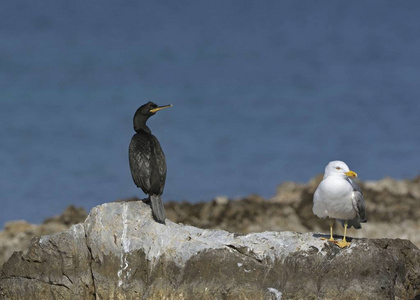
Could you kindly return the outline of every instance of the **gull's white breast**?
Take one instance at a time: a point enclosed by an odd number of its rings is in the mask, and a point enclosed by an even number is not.
[[[321,218],[330,217],[330,218],[347,220],[352,219],[357,215],[352,203],[353,189],[349,182],[347,182],[344,178],[336,176],[330,176],[323,179],[317,189],[314,195],[314,201],[313,210],[314,214]]]

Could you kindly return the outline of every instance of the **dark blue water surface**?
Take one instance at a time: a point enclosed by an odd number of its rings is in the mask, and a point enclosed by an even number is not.
[[[277,184],[290,180],[304,182],[322,172],[329,160],[342,159],[364,180],[374,180],[389,176],[396,178],[412,178],[420,174],[420,1],[109,1],[56,0],[28,1],[2,1],[0,12],[0,194],[1,200],[0,225],[9,220],[20,219],[36,222],[58,213],[71,204],[90,208],[101,203],[144,194],[133,185],[128,165],[128,145],[133,133],[132,116],[138,107],[149,99],[161,104],[173,103],[175,107],[160,112],[149,121],[149,126],[159,139],[167,157],[168,171],[164,200],[191,201],[209,200],[218,195],[237,197],[256,193],[268,198],[274,195]]]

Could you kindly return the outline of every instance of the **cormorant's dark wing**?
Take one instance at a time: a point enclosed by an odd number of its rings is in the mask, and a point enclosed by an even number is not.
[[[160,195],[162,194],[164,189],[166,178],[167,169],[165,156],[159,142],[155,136],[151,135],[152,136],[151,141],[151,147],[153,154],[152,160],[152,164],[151,185],[152,183],[151,191],[153,194]]]
[[[138,133],[132,136],[129,148],[129,161],[131,173],[133,180],[137,187],[141,188],[145,194],[148,194],[151,188],[151,184],[150,180],[151,176],[151,157],[152,153],[151,149],[150,140],[146,137],[146,133]]]

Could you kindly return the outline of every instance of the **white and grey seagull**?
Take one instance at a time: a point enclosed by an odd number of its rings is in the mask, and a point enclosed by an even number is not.
[[[329,218],[330,230],[330,239],[327,240],[335,243],[342,248],[347,247],[351,244],[346,241],[346,234],[347,228],[351,228],[352,226],[356,229],[361,229],[361,223],[366,222],[366,216],[364,200],[360,187],[352,180],[348,177],[357,177],[356,173],[350,170],[348,166],[343,161],[332,161],[326,166],[323,179],[315,192],[313,202],[313,213],[320,218]],[[336,219],[344,226],[344,235],[341,241],[334,240],[333,235],[333,231],[334,219]]]

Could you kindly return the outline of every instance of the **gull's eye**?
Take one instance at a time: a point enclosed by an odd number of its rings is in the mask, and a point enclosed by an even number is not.
[[[340,170],[341,168],[340,167],[336,167],[336,170]]]

